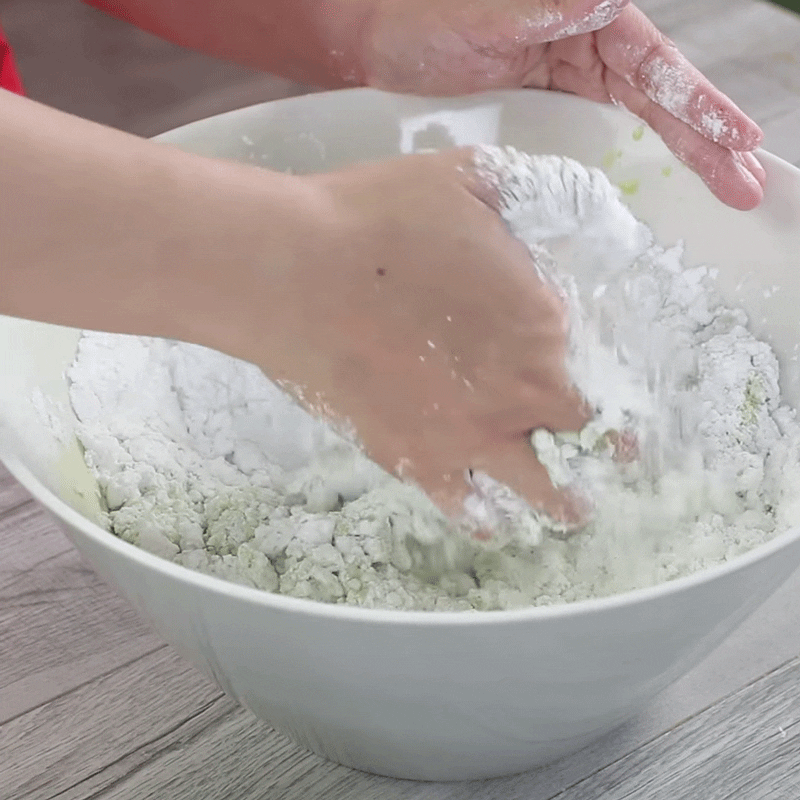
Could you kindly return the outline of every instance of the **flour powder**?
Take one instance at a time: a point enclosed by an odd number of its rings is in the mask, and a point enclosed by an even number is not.
[[[564,158],[526,156],[510,149],[482,148],[476,158],[477,169],[497,187],[503,215],[514,234],[528,244],[539,272],[562,294],[570,315],[570,373],[596,414],[580,433],[535,432],[531,443],[556,484],[584,497],[592,509],[584,527],[569,532],[532,510],[488,476],[477,476],[467,514],[496,521],[502,533],[488,544],[474,541],[446,520],[422,492],[383,471],[321,421],[302,410],[254,366],[201,347],[168,341],[93,333],[84,334],[68,378],[86,460],[98,480],[110,530],[127,541],[190,568],[263,590],[321,601],[384,608],[430,610],[488,610],[569,602],[649,586],[717,564],[761,544],[796,523],[800,509],[800,431],[793,412],[780,403],[777,360],[769,347],[749,334],[745,313],[722,305],[708,268],[682,266],[680,247],[662,249],[628,210],[603,174]]]

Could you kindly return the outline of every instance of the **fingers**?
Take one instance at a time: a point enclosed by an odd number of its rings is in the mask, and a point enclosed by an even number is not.
[[[514,541],[526,545],[537,545],[542,538],[544,524],[560,530],[569,530],[583,523],[587,515],[585,505],[567,490],[554,487],[547,471],[537,460],[527,435],[494,450],[484,457],[475,457],[473,468],[441,474],[414,475],[414,480],[447,516],[467,526],[478,540]]]
[[[718,198],[732,207],[742,210],[754,209],[763,199],[765,172],[752,152],[763,138],[760,128],[686,60],[637,8],[629,6],[622,10],[613,22],[600,30],[592,37],[575,37],[552,45],[553,62],[549,85],[601,102],[610,100],[623,104],[657,131],[674,153],[700,176]]]
[[[712,141],[686,125],[619,76],[609,73],[605,79],[610,95],[640,117],[659,133],[670,150],[682,161],[695,171],[721,201],[740,210],[754,209],[763,200],[764,171],[753,154],[734,151]]]
[[[542,428],[559,432],[581,430],[591,417],[591,411],[578,390],[570,382],[562,361],[545,370],[535,369],[518,370],[517,378],[522,384],[515,388],[515,394],[520,398],[517,409],[504,409],[504,427],[521,431]],[[491,420],[483,419],[487,427],[491,427]]]
[[[600,58],[607,68],[643,94],[652,102],[677,119],[685,123],[702,136],[726,148],[741,151],[749,151],[757,147],[763,138],[760,128],[683,57],[674,45],[663,36],[641,11],[633,6],[627,6],[613,23],[596,34],[596,45]]]
[[[485,495],[492,485],[482,481],[482,476],[489,476],[496,482],[509,488],[532,508],[537,511],[543,511],[554,519],[561,522],[576,522],[577,514],[573,499],[562,490],[553,485],[547,471],[537,459],[529,439],[525,436],[493,450],[481,458],[476,458],[472,466],[473,475],[473,487]]]

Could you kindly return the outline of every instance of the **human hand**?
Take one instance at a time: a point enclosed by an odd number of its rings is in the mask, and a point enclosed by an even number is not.
[[[302,387],[307,405],[327,416],[350,420],[370,455],[388,470],[417,480],[446,510],[459,515],[462,498],[474,489],[463,480],[466,469],[482,470],[558,517],[564,503],[537,462],[528,439],[531,429],[573,430],[583,424],[580,398],[570,389],[564,363],[567,335],[559,300],[540,282],[526,247],[515,239],[491,204],[500,204],[499,193],[477,176],[471,151],[453,151],[352,167],[329,174],[297,176],[211,159],[135,138],[0,91],[4,109],[0,123],[9,154],[0,171],[0,188],[26,186],[13,203],[0,204],[0,232],[11,245],[4,250],[0,313],[80,328],[178,339],[212,347],[258,364],[272,379]],[[31,170],[49,181],[30,181]]]
[[[332,174],[307,176],[321,198],[317,217],[323,221],[309,238],[319,255],[308,255],[293,268],[291,289],[281,288],[281,302],[275,302],[275,285],[266,274],[263,286],[245,285],[236,319],[243,323],[228,327],[229,332],[280,330],[279,347],[257,334],[248,340],[222,343],[222,348],[260,364],[267,374],[295,390],[311,409],[351,423],[369,455],[389,471],[417,482],[443,510],[455,517],[463,516],[463,501],[476,487],[464,478],[468,469],[484,473],[558,519],[569,519],[569,503],[552,485],[528,441],[532,429],[577,430],[586,422],[581,399],[570,386],[565,365],[567,329],[560,301],[539,277],[526,247],[512,237],[493,205],[498,202],[493,189],[476,174],[470,149],[354,166]],[[265,299],[271,296],[269,318],[265,320]]]
[[[617,102],[627,107],[655,129],[676,156],[696,172],[720,200],[742,211],[756,207],[762,199],[765,172],[752,153],[763,137],[757,125],[695,69],[637,8],[624,0],[520,0],[464,2],[460,0],[376,0],[362,34],[362,68],[366,84],[390,90],[435,95],[449,95],[501,88],[529,87],[566,91],[600,102]]]

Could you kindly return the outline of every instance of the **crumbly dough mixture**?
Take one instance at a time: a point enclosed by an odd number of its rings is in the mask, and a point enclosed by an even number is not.
[[[531,158],[508,149],[485,148],[478,165],[499,186],[504,216],[513,232],[528,244],[540,270],[567,298],[571,325],[570,370],[598,414],[580,434],[535,433],[532,444],[556,482],[588,497],[593,509],[589,525],[567,536],[541,519],[535,536],[504,536],[489,544],[474,541],[450,525],[421,492],[384,472],[323,422],[310,416],[253,366],[195,345],[95,333],[84,334],[68,378],[81,441],[107,507],[109,529],[125,540],[185,566],[263,590],[328,602],[385,608],[429,610],[488,610],[569,602],[656,584],[720,563],[765,542],[797,521],[800,510],[800,431],[793,412],[780,403],[778,362],[769,347],[751,336],[744,313],[724,306],[714,290],[714,275],[704,267],[683,268],[680,247],[661,249],[632,217],[602,173],[554,156]],[[631,457],[620,457],[619,441],[635,442]]]

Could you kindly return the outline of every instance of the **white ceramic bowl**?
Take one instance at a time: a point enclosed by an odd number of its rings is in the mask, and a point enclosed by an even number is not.
[[[327,605],[262,593],[173,565],[123,542],[98,527],[96,489],[75,442],[63,374],[74,355],[77,331],[0,318],[0,414],[13,438],[2,456],[10,470],[55,517],[84,556],[170,643],[244,705],[301,744],[343,764],[402,778],[463,779],[518,772],[576,750],[631,717],[659,691],[699,661],[783,582],[800,562],[800,531],[795,530],[722,567],[647,590],[560,607],[472,614],[380,611]],[[752,313],[756,330],[771,340],[783,358],[786,397],[797,403],[800,391],[795,353],[800,305],[800,171],[767,154],[761,154],[769,179],[765,202],[756,212],[740,213],[722,206],[692,174],[671,157],[657,137],[623,112],[563,95],[532,91],[502,93],[457,100],[431,100],[392,96],[369,90],[353,90],[280,101],[200,121],[160,138],[201,153],[301,171],[328,169],[346,162],[456,144],[501,143],[533,152],[565,154],[606,168],[612,179],[625,185],[635,212],[652,225],[663,245],[684,238],[688,262],[718,265],[722,286]]]

